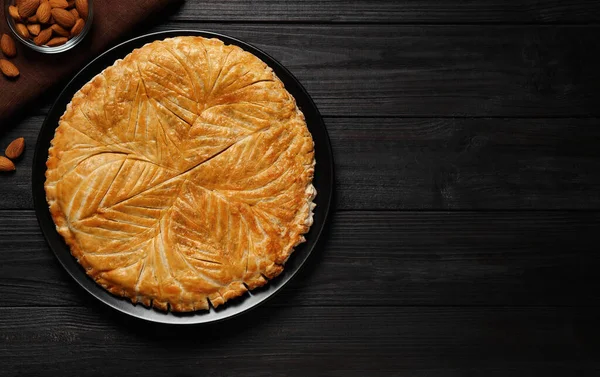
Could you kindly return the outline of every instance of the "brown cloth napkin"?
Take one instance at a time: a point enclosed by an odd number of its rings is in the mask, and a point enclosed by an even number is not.
[[[46,91],[54,84],[67,80],[86,64],[142,22],[151,15],[162,9],[168,4],[178,0],[97,0],[93,2],[94,12],[92,28],[84,40],[71,50],[57,55],[42,54],[34,51],[16,41],[18,53],[16,58],[10,60],[19,68],[21,75],[15,80],[10,80],[0,75],[0,128],[2,128],[4,121],[22,107],[28,105],[34,99]],[[11,35],[6,20],[4,3],[0,10],[0,32]]]

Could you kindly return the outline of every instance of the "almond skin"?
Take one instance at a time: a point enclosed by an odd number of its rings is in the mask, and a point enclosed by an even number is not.
[[[10,6],[9,7],[9,13],[14,20],[16,21],[20,21],[21,19],[21,17],[16,6],[12,5]]]
[[[85,25],[85,21],[83,19],[79,18],[71,30],[71,36],[73,37],[79,35],[83,30]]]
[[[69,37],[70,33],[69,31],[63,28],[59,25],[57,24],[53,24],[51,27],[52,31],[56,34],[63,37]]]
[[[68,3],[67,0],[49,0],[49,2],[52,8],[63,8],[63,9],[68,7]]]
[[[0,59],[0,69],[5,76],[12,78],[18,77],[20,73],[18,69],[14,64],[9,61],[4,59]]]
[[[52,28],[48,28],[43,30],[38,34],[38,36],[33,39],[33,41],[36,45],[40,46],[46,44],[52,37],[53,32]]]
[[[38,23],[39,21],[37,15],[34,14],[33,16],[27,18],[27,21],[30,23]]]
[[[40,23],[44,23],[45,24],[49,22],[51,15],[51,9],[52,9],[49,2],[47,1],[43,1],[38,8],[36,14]]]
[[[0,59],[0,71],[2,71],[2,73],[8,77],[17,77],[20,73],[18,69],[14,64],[9,61],[5,59]]]
[[[25,141],[23,137],[16,139],[9,144],[6,149],[5,152],[6,157],[10,158],[10,159],[14,160],[21,156],[25,147]]]
[[[46,43],[46,46],[53,47],[59,46],[62,45],[68,41],[68,38],[66,37],[57,37],[53,38]]]
[[[89,8],[89,5],[88,0],[75,0],[75,5],[80,17],[87,20]]]
[[[0,171],[4,172],[15,171],[16,169],[14,163],[9,159],[3,156],[0,156]]]
[[[64,9],[56,8],[51,9],[51,13],[56,23],[66,29],[71,29],[74,25],[76,21],[75,17],[68,11]]]
[[[40,33],[41,29],[41,28],[40,24],[31,24],[26,26],[31,35],[36,36]]]
[[[31,37],[27,28],[24,24],[22,24],[20,23],[15,25],[17,32],[20,36],[27,39]]]
[[[33,16],[36,12],[37,9],[40,4],[40,0],[20,0],[17,5],[20,16],[26,18]]]
[[[16,46],[14,40],[9,35],[5,34],[3,34],[0,40],[0,48],[5,56],[8,57],[12,57],[16,56],[17,51],[16,50]]]
[[[76,19],[80,18],[78,11],[76,9],[72,9],[68,11],[71,12],[74,16]]]

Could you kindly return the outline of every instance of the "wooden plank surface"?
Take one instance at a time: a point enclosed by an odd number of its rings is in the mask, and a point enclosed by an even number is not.
[[[515,305],[600,306],[600,293],[596,288],[600,283],[600,258],[596,246],[600,241],[600,212],[386,212],[348,211],[334,214],[330,230],[323,235],[326,242],[317,248],[302,271],[269,305],[274,306],[326,306],[345,305],[368,306],[442,305],[491,306]],[[88,305],[92,299],[63,270],[44,241],[33,211],[0,211],[0,307],[41,305],[45,306]]]
[[[325,118],[326,124],[332,141],[336,170],[336,209],[531,209],[540,208],[565,209],[576,208],[581,209],[600,208],[600,147],[600,119],[434,119],[380,118]],[[0,195],[0,209],[32,208],[31,170],[35,141],[43,120],[42,116],[28,117],[13,128],[6,130],[0,141],[0,151],[14,138],[22,136],[27,140],[27,150],[22,160],[17,163],[17,173],[10,175],[0,175],[0,183],[4,195]]]
[[[213,376],[234,375],[264,376],[268,375],[385,376],[393,375],[432,376],[490,375],[501,376],[596,375],[600,370],[598,334],[595,325],[600,311],[596,308],[583,310],[568,308],[364,308],[344,307],[330,308],[260,308],[245,315],[218,325],[194,327],[163,327],[151,326],[123,318],[101,308],[0,308],[0,355],[5,376],[34,375],[38,376],[129,375],[194,375]]]
[[[597,145],[600,138],[600,119],[404,119],[370,118],[366,119],[327,119],[326,123],[331,137],[336,165],[337,203],[340,209],[567,209],[572,208],[585,209],[600,208],[600,150]]]
[[[238,0],[220,2],[206,1],[187,1],[171,19],[179,21],[210,21],[233,22],[264,21],[269,22],[341,22],[422,23],[545,23],[568,22],[588,23],[600,21],[600,4],[594,0],[576,0],[572,1],[552,0],[491,0],[469,1],[435,0],[374,0],[368,1],[320,0],[283,1],[262,0],[258,1]]]

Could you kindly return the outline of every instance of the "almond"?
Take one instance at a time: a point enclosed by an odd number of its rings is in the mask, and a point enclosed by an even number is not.
[[[6,149],[5,152],[6,157],[10,158],[10,159],[14,160],[21,156],[22,153],[25,147],[25,141],[23,137],[16,139],[9,144]]]
[[[72,8],[76,7],[75,6],[75,0],[68,0],[68,5],[67,9]]]
[[[80,18],[78,11],[76,9],[72,9],[70,10],[69,10],[74,16],[76,19]]]
[[[5,56],[8,57],[12,57],[16,56],[16,48],[14,40],[8,35],[7,34],[3,34],[0,40],[0,48]]]
[[[19,23],[15,25],[17,32],[20,36],[27,39],[31,37],[27,28],[24,24]]]
[[[66,37],[57,37],[53,38],[46,43],[46,46],[53,47],[59,46],[62,45],[68,41],[68,38]]]
[[[41,29],[41,28],[40,24],[31,24],[26,26],[31,35],[36,36],[40,33]]]
[[[30,23],[38,23],[39,21],[37,15],[33,15],[33,16],[27,18],[27,21]]]
[[[49,2],[52,8],[63,8],[63,9],[68,7],[68,3],[67,0],[49,0]]]
[[[9,159],[5,157],[1,156],[0,157],[0,171],[4,172],[15,171],[16,169],[14,163]]]
[[[21,20],[21,17],[16,6],[12,5],[10,6],[9,7],[9,13],[14,20],[17,21]]]
[[[66,29],[69,29],[73,27],[76,21],[75,17],[68,11],[64,9],[57,8],[53,8],[51,11],[52,16],[53,16],[55,21],[61,26]]]
[[[38,18],[39,22],[44,23],[44,24],[49,22],[51,15],[51,9],[52,9],[49,2],[47,1],[43,1],[38,8],[36,14]]]
[[[79,35],[83,30],[85,25],[85,21],[83,19],[79,18],[71,30],[71,32],[70,32],[72,37]]]
[[[58,24],[54,24],[50,27],[54,33],[60,36],[67,37],[70,35],[70,32],[59,25]]]
[[[18,11],[21,17],[25,17],[26,18],[30,17],[35,14],[37,9],[40,4],[40,0],[20,0],[18,3]]]
[[[33,39],[33,41],[36,45],[40,46],[46,44],[52,37],[53,30],[52,28],[48,28],[43,30],[38,34],[38,36]]]
[[[75,5],[77,10],[79,14],[82,18],[87,19],[88,15],[89,7],[88,0],[75,0]]]
[[[5,76],[12,78],[19,76],[20,73],[16,66],[12,63],[7,60],[3,59],[0,59],[0,69]]]

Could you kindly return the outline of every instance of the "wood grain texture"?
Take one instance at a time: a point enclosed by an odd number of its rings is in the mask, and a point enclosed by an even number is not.
[[[284,290],[269,302],[269,306],[329,306],[346,305],[369,306],[441,305],[492,306],[514,305],[595,306],[600,305],[600,293],[596,288],[600,282],[600,257],[596,251],[600,238],[600,213],[582,212],[384,212],[350,211],[333,215],[331,228],[324,236],[325,242],[315,250],[308,263]],[[33,211],[0,211],[0,307],[40,305],[44,306],[87,305],[93,300],[64,271],[48,248],[41,234]]]
[[[228,22],[237,21],[298,22],[390,22],[406,24],[413,23],[519,23],[596,22],[600,21],[600,4],[594,0],[578,0],[566,2],[559,0],[493,0],[471,1],[431,0],[380,0],[364,1],[324,0],[281,1],[263,0],[258,1],[235,0],[225,2],[203,1],[187,1],[181,9],[170,19],[181,21],[219,21]]]
[[[369,119],[327,119],[327,125],[332,141],[335,158],[338,209],[549,209],[568,208],[590,209],[600,207],[600,150],[597,145],[600,138],[600,119],[391,119],[373,118]]]
[[[600,150],[597,142],[600,138],[600,119],[419,119],[397,118],[325,118],[326,123],[332,142],[336,167],[336,208],[341,209],[545,209],[581,209],[600,208]],[[0,141],[0,150],[15,138],[24,135],[28,148],[22,160],[17,162],[17,173],[0,176],[0,184],[5,195],[0,195],[0,209],[33,208],[30,184],[33,148],[43,116],[28,117],[13,128],[6,130]]]
[[[238,375],[259,376],[271,375],[382,376],[396,375],[429,376],[487,375],[498,376],[526,376],[593,375],[600,371],[598,333],[594,326],[600,311],[596,308],[585,310],[557,308],[378,308],[338,307],[334,308],[261,308],[219,325],[199,327],[158,327],[128,320],[100,308],[0,308],[0,356],[5,376],[35,375],[40,376],[80,376],[83,370],[88,375],[195,375],[200,372],[204,376]]]

